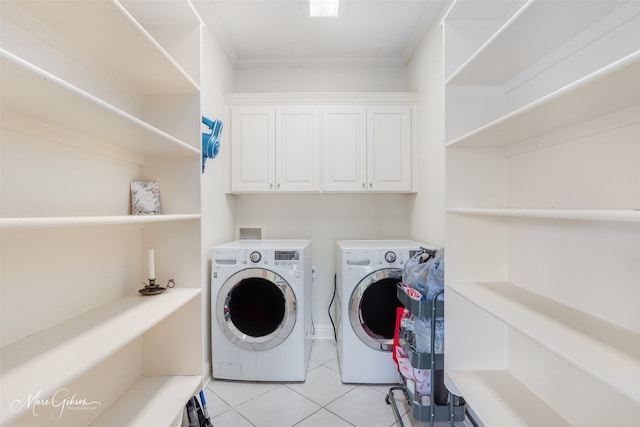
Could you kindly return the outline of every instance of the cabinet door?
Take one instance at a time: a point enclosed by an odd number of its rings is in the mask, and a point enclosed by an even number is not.
[[[271,107],[233,107],[231,111],[231,191],[238,192],[271,191],[275,190],[275,109]]]
[[[315,107],[296,106],[276,107],[276,191],[320,191],[320,186],[320,116],[319,109]]]
[[[323,172],[323,191],[366,191],[366,109],[362,107],[328,107],[324,109],[323,120]]]
[[[369,191],[411,191],[411,108],[407,106],[377,106],[367,108],[367,186]]]

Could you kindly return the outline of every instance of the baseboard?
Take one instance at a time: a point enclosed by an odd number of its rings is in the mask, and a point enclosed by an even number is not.
[[[330,324],[315,324],[313,331],[313,339],[329,339],[333,340],[335,339],[333,326]]]
[[[207,360],[203,366],[203,388],[205,388],[212,377],[212,371],[211,360]]]

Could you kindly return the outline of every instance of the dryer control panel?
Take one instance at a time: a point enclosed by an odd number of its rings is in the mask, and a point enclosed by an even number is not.
[[[213,259],[214,268],[216,266],[224,267],[227,266],[234,266],[242,264],[257,266],[271,265],[282,266],[296,266],[300,264],[301,258],[301,251],[297,250],[281,250],[249,249],[245,250],[233,249],[214,250]]]
[[[406,262],[410,259],[410,250],[405,248],[387,248],[385,249],[375,249],[372,264],[375,266],[385,266],[398,268],[402,268]]]
[[[213,267],[220,266],[232,266],[238,264],[238,251],[234,249],[215,249],[212,257],[213,261]]]
[[[401,248],[363,249],[358,248],[354,249],[346,249],[343,253],[342,262],[344,263],[343,268],[349,269],[354,268],[373,267],[371,268],[382,267],[402,268],[404,265],[419,249],[412,250],[405,248]]]
[[[275,265],[284,266],[295,266],[299,264],[300,258],[300,251],[294,250],[288,251],[290,250],[276,250],[273,257]]]
[[[257,249],[226,249],[214,251],[213,258],[213,270],[227,267],[236,268],[239,266],[256,267],[267,267],[271,266],[283,269],[296,269],[301,267],[301,251],[297,250],[284,250],[264,249],[261,248]]]
[[[237,263],[253,266],[276,266],[281,268],[296,267],[300,264],[300,250],[284,250],[262,249],[252,249],[250,250],[239,251],[239,259],[237,259]]]
[[[373,250],[369,249],[346,249],[343,254],[343,262],[347,268],[350,267],[363,267],[370,266],[373,262]]]

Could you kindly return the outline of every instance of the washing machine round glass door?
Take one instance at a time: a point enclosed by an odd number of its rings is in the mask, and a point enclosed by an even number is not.
[[[296,321],[296,302],[295,295],[289,284],[279,275],[269,270],[257,268],[250,268],[238,272],[225,281],[218,294],[216,308],[218,323],[228,339],[238,347],[248,350],[258,351],[271,349],[283,342],[289,335],[293,329]]]
[[[383,269],[371,273],[362,279],[353,290],[349,303],[349,317],[352,328],[362,342],[371,348],[380,351],[391,351],[394,337],[397,307],[402,305],[398,299],[396,291],[397,285],[402,279],[402,269]]]

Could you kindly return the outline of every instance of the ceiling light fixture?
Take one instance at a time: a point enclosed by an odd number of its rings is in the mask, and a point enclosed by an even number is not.
[[[339,0],[310,0],[310,17],[338,17]]]

